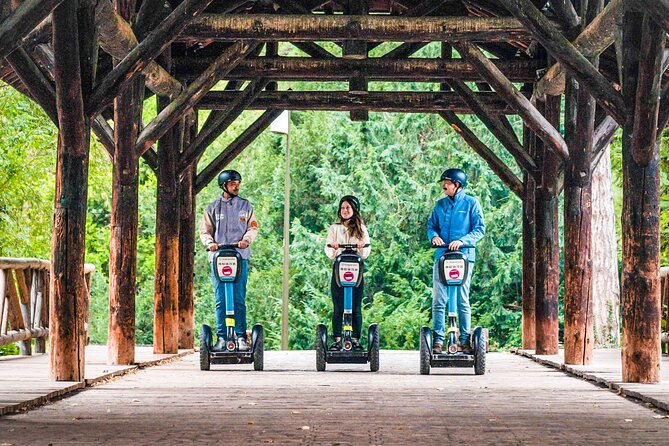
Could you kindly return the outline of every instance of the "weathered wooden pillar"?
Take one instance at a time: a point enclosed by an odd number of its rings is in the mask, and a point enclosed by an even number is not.
[[[624,15],[623,28],[623,91],[628,115],[623,130],[623,202],[622,225],[623,259],[622,284],[622,379],[626,382],[654,383],[660,381],[661,344],[660,339],[661,327],[659,265],[659,219],[660,215],[659,172],[659,147],[657,139],[657,126],[660,73],[659,65],[664,45],[664,32],[646,15],[628,11]]]
[[[536,242],[535,195],[536,189],[535,172],[529,172],[525,171],[523,181],[523,208],[522,229],[523,243],[522,266],[522,348],[532,350],[536,348],[536,320],[535,316],[536,310],[536,254],[535,250]],[[523,146],[533,157],[535,154],[536,136],[525,126],[523,126]]]
[[[109,273],[109,317],[107,363],[112,364],[132,364],[135,360],[135,316],[138,209],[139,161],[135,149],[141,116],[144,88],[143,76],[139,76],[132,84],[114,99],[114,135],[115,147],[113,157],[111,225]],[[116,1],[116,9],[123,18],[130,21],[134,8],[134,1]]]
[[[558,334],[559,329],[558,322],[559,253],[558,212],[558,175],[554,174],[558,172],[561,161],[555,153],[546,147],[545,143],[537,138],[537,164],[541,169],[537,183],[535,198],[536,202],[535,212],[536,226],[536,353],[542,355],[550,355],[557,354],[559,345]],[[559,124],[560,110],[560,97],[549,96],[544,104],[537,104],[540,111],[544,107],[544,114],[548,121],[557,128]]]
[[[86,338],[84,327],[84,300],[87,296],[84,272],[85,237],[88,171],[88,161],[90,145],[90,123],[84,114],[84,93],[82,89],[82,75],[80,63],[80,41],[77,9],[79,2],[75,0],[66,0],[54,10],[52,17],[55,87],[59,126],[52,246],[51,252],[52,268],[50,288],[50,374],[53,379],[59,381],[84,381],[84,350]]]
[[[135,357],[135,314],[138,212],[139,161],[135,149],[138,134],[144,85],[143,79],[138,79],[114,100],[114,128],[115,148],[113,161],[111,224],[109,274],[109,316],[107,360],[109,364],[133,364]]]
[[[156,255],[154,289],[154,353],[177,353],[179,336],[179,315],[178,300],[179,286],[178,282],[179,240],[179,206],[177,168],[180,149],[183,139],[183,118],[173,128],[169,130],[158,141],[157,197],[156,220]],[[167,98],[158,97],[158,110],[164,109],[169,103]]]
[[[570,150],[570,156],[564,170],[564,267],[564,360],[566,364],[591,364],[594,346],[591,245],[592,237],[592,176],[591,172],[596,103],[586,87],[569,78],[567,102],[573,102],[574,117],[573,126],[569,125],[570,134],[567,139]],[[596,17],[603,7],[603,0],[590,0],[587,4],[587,11],[581,22],[582,29]],[[590,60],[596,68],[599,64],[598,57],[594,57]]]
[[[195,234],[197,225],[196,206],[196,197],[194,191],[196,168],[196,162],[184,169],[180,181],[180,214],[179,237],[179,295],[178,299],[179,315],[179,348],[185,348],[190,349],[194,348],[194,257],[196,246],[196,239]],[[197,120],[190,127],[187,132],[190,141],[194,140],[197,130]]]

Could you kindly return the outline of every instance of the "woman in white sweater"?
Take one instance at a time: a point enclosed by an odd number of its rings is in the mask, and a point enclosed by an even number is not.
[[[370,244],[368,231],[360,215],[360,206],[359,201],[355,196],[347,195],[340,199],[338,213],[339,221],[329,226],[325,250],[326,255],[333,260],[343,251],[338,245],[345,244],[357,244],[357,252],[365,260],[369,255],[372,248],[364,246]],[[334,267],[331,280],[331,292],[334,309],[332,317],[332,323],[334,342],[329,349],[335,351],[341,350],[342,322],[344,307],[344,295],[343,288],[337,286]],[[352,341],[354,350],[363,350],[359,342],[362,326],[362,300],[364,288],[364,275],[358,287],[353,288],[353,303],[352,314],[353,324]]]

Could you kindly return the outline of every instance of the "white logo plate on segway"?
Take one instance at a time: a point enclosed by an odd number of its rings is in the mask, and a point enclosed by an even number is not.
[[[360,270],[360,266],[358,263],[346,262],[340,262],[339,265],[339,279],[342,284],[355,284],[357,283]]]
[[[447,259],[443,261],[444,275],[446,279],[447,284],[452,285],[458,285],[464,283],[465,268],[465,264],[466,260],[462,259]]]
[[[235,279],[237,272],[237,257],[217,257],[216,262],[217,272],[220,280],[227,281],[232,281]]]

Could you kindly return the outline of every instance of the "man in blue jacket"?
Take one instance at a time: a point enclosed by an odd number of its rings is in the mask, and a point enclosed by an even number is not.
[[[481,205],[477,199],[469,195],[465,194],[463,190],[467,184],[467,175],[461,169],[447,169],[442,174],[440,180],[445,197],[437,201],[427,224],[427,236],[433,245],[445,247],[436,250],[433,271],[433,296],[432,311],[434,338],[433,353],[440,355],[445,337],[445,311],[449,295],[454,294],[457,299],[459,330],[460,334],[459,339],[463,351],[470,351],[471,312],[469,300],[470,285],[476,254],[474,248],[467,248],[461,249],[470,263],[467,276],[462,286],[458,287],[453,286],[449,287],[440,283],[438,269],[438,260],[447,247],[452,251],[457,250],[464,245],[474,245],[485,235],[485,227]]]

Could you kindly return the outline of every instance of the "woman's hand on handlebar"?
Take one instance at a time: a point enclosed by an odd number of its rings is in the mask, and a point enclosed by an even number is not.
[[[333,242],[328,245],[329,246],[331,246],[329,247],[336,249],[334,250],[339,249],[339,243],[335,242]]]
[[[366,246],[364,242],[358,242],[356,245],[358,249],[362,249]]]

